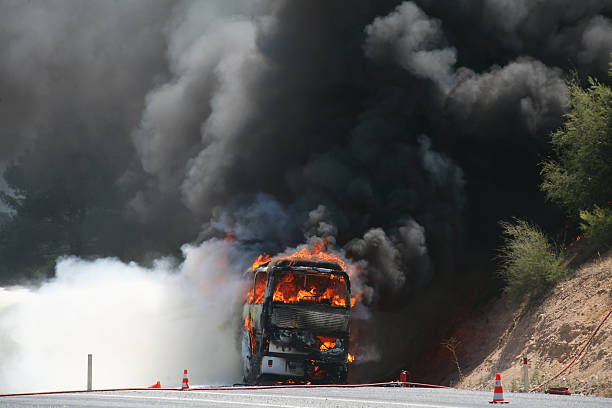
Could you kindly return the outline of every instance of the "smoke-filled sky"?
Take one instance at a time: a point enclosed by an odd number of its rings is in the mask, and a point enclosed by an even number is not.
[[[589,1],[371,2],[200,1],[175,3],[161,0],[129,3],[53,1],[1,3],[0,110],[3,126],[0,150],[0,165],[4,168],[14,165],[42,185],[56,173],[75,170],[74,156],[94,155],[101,163],[81,177],[111,174],[108,195],[117,196],[127,214],[149,224],[172,218],[174,211],[188,210],[186,241],[193,240],[196,229],[202,239],[221,230],[232,230],[239,240],[282,247],[301,237],[300,229],[309,212],[324,204],[343,244],[375,227],[393,235],[411,219],[431,234],[453,238],[480,195],[493,194],[525,181],[533,184],[534,162],[545,152],[547,132],[559,125],[567,100],[566,77],[571,70],[605,79],[612,46],[612,5],[605,1]]]
[[[0,169],[7,170],[0,188],[14,196],[61,187],[67,196],[118,210],[129,229],[146,230],[147,239],[127,240],[125,228],[109,228],[101,211],[94,222],[79,217],[82,235],[101,238],[83,254],[114,256],[137,261],[147,252],[161,252],[159,242],[205,243],[231,232],[244,254],[275,253],[314,237],[326,237],[351,259],[368,264],[363,284],[373,289],[368,300],[376,311],[403,304],[434,285],[449,285],[467,275],[487,279],[494,275],[492,261],[500,219],[521,215],[551,226],[555,212],[538,191],[538,162],[549,156],[548,133],[561,124],[568,97],[565,81],[576,71],[580,77],[595,76],[606,82],[612,44],[612,3],[604,0],[357,1],[136,1],[4,1],[0,3]],[[118,243],[116,251],[95,249],[104,237]],[[13,282],[30,272],[16,269],[3,279]],[[79,265],[63,262],[56,271]]]

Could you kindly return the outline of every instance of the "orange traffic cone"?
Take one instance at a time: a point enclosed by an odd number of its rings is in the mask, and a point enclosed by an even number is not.
[[[184,390],[189,389],[188,378],[188,371],[189,370],[185,369],[183,379],[182,386],[181,390]]]
[[[155,383],[155,384],[147,388],[153,389],[156,389],[161,388],[161,384],[159,380]]]
[[[500,373],[496,373],[495,384],[493,400],[488,402],[491,403],[509,403],[509,401],[504,400],[503,395],[503,388],[501,380],[501,376]]]

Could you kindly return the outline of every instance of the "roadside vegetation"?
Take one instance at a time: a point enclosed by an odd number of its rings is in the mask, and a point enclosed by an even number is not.
[[[504,243],[500,251],[501,275],[505,282],[505,292],[515,301],[539,297],[552,288],[557,282],[569,278],[572,272],[569,266],[572,260],[583,261],[610,249],[612,242],[612,88],[593,78],[588,78],[588,87],[582,87],[577,78],[568,82],[569,96],[569,106],[562,126],[550,135],[554,156],[542,163],[542,182],[540,187],[550,201],[565,209],[568,218],[562,221],[579,226],[581,234],[577,239],[581,242],[579,247],[572,244],[571,254],[560,245],[552,241],[538,226],[519,219],[501,222]],[[608,72],[612,78],[612,61]]]
[[[576,79],[568,83],[570,98],[569,110],[565,115],[565,121],[561,128],[552,134],[552,143],[556,158],[543,162],[541,187],[549,199],[567,210],[570,217],[577,217],[580,211],[591,210],[596,204],[603,207],[609,205],[612,198],[612,88],[590,78],[588,88],[582,88]]]
[[[518,302],[527,297],[534,299],[539,298],[555,285],[555,283],[570,276],[570,270],[563,251],[553,243],[549,239],[540,228],[523,220],[516,219],[512,222],[500,222],[506,242],[500,252],[500,258],[502,262],[502,276],[506,283],[504,291],[514,300]]]
[[[581,221],[580,226],[585,238],[585,241],[588,246],[587,251],[591,253],[595,252],[599,253],[608,249],[612,240],[612,208],[608,207],[602,208],[596,205],[595,205],[592,211],[580,211],[580,217]],[[612,178],[610,182],[612,183]]]

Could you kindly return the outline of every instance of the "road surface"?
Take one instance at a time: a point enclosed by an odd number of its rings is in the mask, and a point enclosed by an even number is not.
[[[482,392],[459,390],[387,387],[366,387],[362,388],[288,388],[253,390],[207,391],[202,390],[174,391],[160,390],[100,392],[28,396],[0,397],[0,407],[35,407],[39,408],[82,407],[144,408],[149,407],[183,407],[187,408],[202,407],[259,407],[283,408],[330,407],[347,408],[394,407],[436,408],[491,407],[488,403],[492,398],[492,392]],[[566,407],[579,408],[612,407],[612,399],[588,397],[578,395],[566,396],[535,394],[505,393],[504,398],[510,401],[509,408],[518,407]]]

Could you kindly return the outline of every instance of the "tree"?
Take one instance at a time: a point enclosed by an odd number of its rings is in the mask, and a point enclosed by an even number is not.
[[[117,257],[125,261],[134,261],[148,264],[155,258],[162,255],[181,256],[180,245],[196,236],[200,224],[193,222],[193,216],[185,207],[168,205],[163,211],[173,216],[146,223],[142,222],[129,211],[126,204],[132,196],[131,192],[122,190],[116,181],[125,169],[114,168],[106,157],[87,151],[76,152],[61,152],[56,156],[42,160],[36,155],[22,157],[20,162],[6,169],[3,175],[10,188],[11,194],[0,191],[0,284],[19,282],[23,280],[37,280],[53,276],[57,258],[66,255],[74,255],[86,258],[105,256]]]
[[[12,282],[21,278],[42,278],[53,274],[55,260],[61,255],[75,255],[80,256],[113,254],[117,249],[117,234],[111,234],[110,228],[118,228],[122,225],[121,210],[113,187],[114,179],[102,160],[92,155],[83,154],[66,157],[69,166],[57,166],[51,171],[45,171],[45,166],[34,170],[27,166],[16,164],[6,170],[3,174],[13,193],[0,192],[0,199],[10,210],[11,216],[0,224],[0,281]]]
[[[564,115],[565,121],[561,128],[552,134],[552,143],[557,159],[544,162],[542,170],[543,182],[540,186],[549,199],[566,208],[573,216],[577,216],[581,210],[590,210],[596,205],[602,207],[609,206],[612,199],[612,88],[592,78],[588,78],[589,85],[586,89],[582,88],[576,79],[568,83],[570,96],[569,111]],[[612,77],[612,63],[610,74]]]

